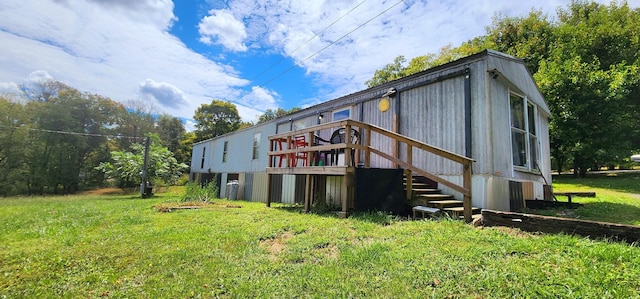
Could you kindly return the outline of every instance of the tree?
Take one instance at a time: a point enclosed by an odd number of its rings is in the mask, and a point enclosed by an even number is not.
[[[407,76],[450,62],[475,53],[479,52],[484,49],[484,45],[473,40],[463,44],[462,46],[454,48],[450,45],[441,48],[438,54],[434,54],[430,53],[425,55],[412,58],[408,65],[404,66],[406,62],[405,57],[401,55],[395,58],[393,63],[387,65],[380,70],[376,70],[372,78],[364,83],[370,88],[376,86]]]
[[[552,112],[550,127],[551,152],[558,170],[562,171],[567,164],[571,165],[576,173],[583,176],[588,168],[596,169],[603,165],[616,165],[628,158],[632,151],[640,152],[640,100],[640,55],[640,41],[636,32],[640,25],[640,9],[630,9],[626,2],[612,2],[608,5],[584,1],[574,1],[565,8],[558,9],[557,19],[551,19],[539,11],[533,10],[525,17],[505,17],[497,14],[483,36],[477,37],[455,48],[444,47],[438,55],[430,54],[414,58],[407,67],[403,67],[404,57],[400,57],[375,74],[367,84],[371,86],[384,83],[399,76],[408,75],[484,49],[494,49],[523,59],[536,80]]]
[[[173,117],[167,114],[161,114],[157,119],[157,128],[158,134],[163,143],[170,151],[175,153],[179,147],[180,140],[182,139],[186,131],[182,122],[177,117]]]
[[[553,114],[551,141],[553,154],[560,170],[564,161],[571,161],[575,174],[585,176],[587,168],[596,169],[603,165],[620,163],[623,158],[628,157],[637,146],[639,120],[637,116],[640,106],[637,100],[640,81],[640,59],[637,55],[640,51],[640,43],[637,37],[637,28],[640,28],[640,10],[630,10],[626,3],[618,6],[614,1],[609,5],[574,1],[567,9],[558,10],[559,23],[554,30],[553,50],[549,51],[549,57],[541,63],[539,71],[535,76]]]
[[[203,104],[199,107],[197,109],[194,116],[196,131],[197,141],[199,141],[215,137],[235,131],[239,128],[241,120],[237,108],[233,103],[214,99],[210,104]]]
[[[12,102],[0,96],[0,195],[5,197],[11,195],[23,193],[27,190],[26,184],[25,151],[29,151],[26,145],[29,134],[29,128],[28,119],[25,107],[19,103]]]
[[[112,151],[112,162],[103,162],[95,168],[105,173],[110,178],[119,179],[119,187],[129,187],[136,186],[141,183],[141,175],[143,167],[145,149],[143,144],[135,143],[130,146],[130,151]],[[186,164],[177,162],[172,152],[162,145],[160,138],[157,134],[150,134],[151,142],[149,149],[148,169],[147,173],[150,183],[161,181],[169,185],[175,184],[184,171],[189,167]]]
[[[281,108],[279,108],[276,110],[267,109],[264,114],[261,115],[258,120],[257,124],[259,124],[281,117],[291,114],[300,110],[300,108],[296,107],[293,108],[289,110],[285,110]]]

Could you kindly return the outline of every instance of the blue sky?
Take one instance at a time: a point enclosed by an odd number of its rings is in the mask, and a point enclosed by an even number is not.
[[[534,7],[552,15],[558,6],[567,6],[569,0],[518,1],[506,0],[476,0],[472,1],[436,0],[224,0],[1,0],[0,8],[0,93],[9,94],[24,86],[49,78],[59,80],[83,91],[100,94],[125,103],[131,100],[142,101],[156,113],[166,113],[183,118],[191,119],[197,107],[214,99],[234,101],[244,121],[254,121],[266,109],[305,107],[364,89],[364,83],[374,72],[400,55],[410,58],[435,52],[449,44],[455,45],[484,33],[493,15],[524,16]],[[629,6],[640,7],[640,0],[630,0]]]

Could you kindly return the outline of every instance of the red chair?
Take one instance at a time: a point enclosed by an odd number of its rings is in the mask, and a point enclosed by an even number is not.
[[[303,166],[307,166],[308,156],[308,152],[298,152],[300,153],[296,153],[292,154],[292,167],[298,166],[297,165],[297,161],[301,159],[303,160]],[[308,146],[308,144],[304,135],[294,136],[294,141],[293,148],[297,149],[304,148]]]

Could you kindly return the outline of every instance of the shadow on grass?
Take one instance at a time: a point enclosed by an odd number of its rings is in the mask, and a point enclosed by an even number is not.
[[[349,215],[349,218],[361,221],[377,224],[383,226],[390,225],[395,222],[407,220],[407,217],[391,214],[387,212],[377,211],[372,211],[368,212],[354,212]],[[318,208],[312,207],[309,213],[312,214],[324,217],[335,218],[340,218],[339,214],[339,210],[327,208]],[[276,206],[273,208],[280,210],[295,213],[303,213],[304,205],[283,205],[281,206]]]
[[[636,172],[626,173],[588,173],[585,178],[580,178],[570,174],[556,175],[553,176],[553,182],[558,183],[573,184],[590,188],[597,188],[608,189],[625,193],[640,194],[640,173]]]
[[[640,208],[636,206],[618,203],[604,202],[594,202],[590,203],[585,203],[580,207],[576,209],[564,208],[540,209],[529,209],[522,212],[526,213],[547,216],[588,220],[603,222],[607,222],[623,224],[636,225],[640,222]]]

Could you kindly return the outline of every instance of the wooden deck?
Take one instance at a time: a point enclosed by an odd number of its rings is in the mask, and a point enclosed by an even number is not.
[[[299,175],[303,175],[307,174],[314,175],[332,175],[343,176],[347,174],[355,172],[355,167],[335,166],[312,166],[308,167],[270,167],[266,169],[267,174]]]
[[[427,178],[462,194],[464,207],[461,211],[466,222],[471,222],[473,211],[471,205],[471,181],[473,160],[464,156],[438,148],[376,126],[352,120],[343,120],[269,136],[270,145],[269,150],[269,165],[266,170],[268,177],[268,186],[271,186],[271,175],[306,175],[305,204],[304,211],[309,211],[313,195],[311,189],[312,177],[325,175],[344,176],[342,187],[342,216],[348,215],[349,209],[349,203],[353,203],[355,166],[367,168],[371,168],[371,154],[376,155],[393,163],[395,168],[404,168],[407,176],[419,175]],[[444,159],[458,163],[462,170],[462,185],[447,180],[414,166],[412,159],[414,150],[432,153]],[[343,128],[345,132],[357,132],[360,137],[355,143],[351,138],[343,138],[343,143],[321,144],[316,144],[317,137],[316,132],[336,128]],[[407,151],[405,160],[400,159],[397,152],[390,154],[377,148],[371,144],[371,135],[373,131],[380,136],[388,138],[392,144],[403,144]],[[320,154],[333,152],[331,160],[337,162],[334,156],[339,152],[343,154],[342,165],[320,165],[316,159]],[[412,195],[412,185],[410,181],[406,191],[408,200]],[[299,147],[293,145],[301,139],[305,140],[307,146]],[[270,206],[271,199],[269,195],[266,206]]]

